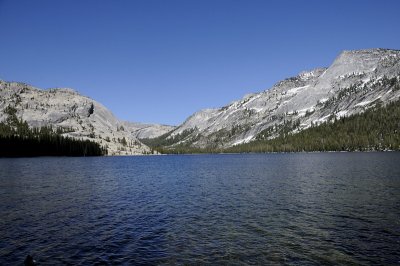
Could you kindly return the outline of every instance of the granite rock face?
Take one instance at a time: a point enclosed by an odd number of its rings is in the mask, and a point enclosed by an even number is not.
[[[278,127],[288,121],[296,122],[298,126],[293,130],[294,133],[314,125],[337,118],[361,112],[377,104],[384,104],[400,98],[400,90],[393,90],[387,81],[392,78],[400,79],[400,51],[384,49],[370,49],[368,50],[343,51],[328,68],[319,68],[301,73],[297,76],[286,79],[277,83],[271,88],[259,93],[248,95],[221,108],[201,110],[192,115],[182,124],[173,130],[167,138],[172,138],[177,135],[181,136],[180,141],[170,146],[184,144],[195,147],[228,147],[253,140],[264,130]],[[272,134],[269,138],[275,138]]]
[[[63,135],[81,139],[89,139],[97,142],[106,147],[109,155],[122,155],[145,154],[152,153],[151,149],[138,140],[139,136],[152,137],[160,135],[173,128],[168,126],[135,124],[119,120],[106,107],[92,99],[81,95],[77,92],[71,89],[56,89],[42,90],[23,83],[0,81],[0,121],[5,119],[4,109],[9,106],[16,108],[18,117],[28,122],[30,127],[52,126],[55,129],[60,127],[64,131]]]

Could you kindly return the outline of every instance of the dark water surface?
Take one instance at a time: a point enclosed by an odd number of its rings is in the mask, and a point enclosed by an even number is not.
[[[27,254],[31,254],[40,265],[149,264],[291,264],[295,265],[340,264],[400,264],[400,153],[316,153],[311,154],[209,155],[132,157],[0,159],[0,265],[21,265]]]

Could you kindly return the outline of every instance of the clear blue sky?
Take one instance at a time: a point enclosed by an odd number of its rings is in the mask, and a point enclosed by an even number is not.
[[[205,108],[222,106],[251,92],[257,92],[268,88],[281,79],[292,76],[303,70],[329,65],[341,50],[371,48],[378,47],[400,49],[400,1],[394,0],[358,1],[354,0],[338,1],[323,1],[191,0],[174,1],[170,0],[115,1],[87,0],[25,0],[0,0],[0,79],[25,82],[41,88],[70,87],[102,103],[121,119],[140,122],[152,122],[168,124],[179,124],[195,111]]]

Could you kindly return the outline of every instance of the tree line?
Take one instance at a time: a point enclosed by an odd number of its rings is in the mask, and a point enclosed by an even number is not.
[[[277,138],[266,140],[261,139],[248,143],[232,147],[224,150],[228,152],[289,152],[312,151],[370,151],[393,150],[400,150],[400,101],[396,101],[384,106],[378,105],[365,111],[365,112],[334,120],[333,122],[326,122],[316,126],[315,125],[296,134],[280,134]]]
[[[280,134],[275,138],[269,140],[271,128],[266,129],[259,134],[254,141],[223,149],[210,147],[204,148],[193,147],[186,144],[182,144],[171,147],[162,146],[159,142],[155,141],[152,147],[161,153],[170,153],[174,154],[191,153],[241,153],[288,152],[337,151],[369,151],[400,150],[400,99],[384,106],[380,103],[362,113],[360,113],[338,119],[335,118],[331,121],[316,125],[312,124],[310,128],[305,129],[297,133],[291,133],[292,128],[297,125],[297,120],[293,123],[286,123],[279,128]]]
[[[8,106],[4,111],[7,117],[4,121],[0,122],[0,157],[22,157],[45,156],[99,156],[107,154],[107,150],[99,145],[98,143],[88,140],[80,140],[61,135],[65,132],[62,128],[58,128],[55,130],[50,126],[45,126],[38,128],[30,128],[27,123],[27,122],[17,118],[15,108]],[[65,130],[69,132],[70,128]]]

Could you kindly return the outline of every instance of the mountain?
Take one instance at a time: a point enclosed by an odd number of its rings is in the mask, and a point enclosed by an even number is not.
[[[104,106],[90,98],[83,96],[71,89],[56,89],[42,90],[23,83],[0,81],[0,122],[7,118],[6,109],[10,107],[16,110],[16,115],[31,127],[52,126],[64,135],[79,139],[93,140],[107,149],[109,155],[142,154],[152,153],[152,149],[147,146],[175,149],[179,147],[186,147],[202,149],[224,149],[253,141],[274,139],[285,133],[294,134],[317,125],[364,112],[369,109],[378,106],[384,106],[400,99],[400,51],[385,49],[367,49],[369,50],[343,51],[328,68],[318,68],[278,82],[271,88],[261,92],[247,95],[242,99],[220,108],[202,110],[192,115],[182,124],[176,127],[162,125],[133,123],[119,120]]]
[[[367,50],[343,51],[328,68],[317,68],[313,70],[302,72],[298,75],[276,83],[273,87],[259,93],[247,95],[242,99],[217,109],[207,109],[199,111],[191,116],[183,123],[167,134],[152,140],[143,140],[144,142],[169,148],[179,147],[206,148],[225,148],[249,142],[259,138],[268,139],[276,138],[282,130],[290,125],[290,133],[296,133],[324,122],[359,113],[377,105],[386,104],[399,99],[400,95],[399,83],[400,79],[400,51],[385,49],[369,49]]]
[[[171,131],[175,128],[174,126],[157,124],[148,124],[132,122],[125,122],[127,128],[128,128],[132,135],[139,139],[154,138],[158,137]]]
[[[71,89],[56,89],[42,90],[23,83],[0,81],[0,121],[6,120],[7,115],[5,111],[9,106],[15,108],[17,117],[27,122],[30,127],[52,126],[55,129],[59,129],[65,136],[69,136],[77,139],[87,139],[92,140],[107,148],[109,155],[147,154],[153,152],[150,148],[138,140],[138,137],[156,137],[169,131],[174,127],[149,124],[132,123],[119,120],[105,107],[101,104],[88,97],[83,96]]]

